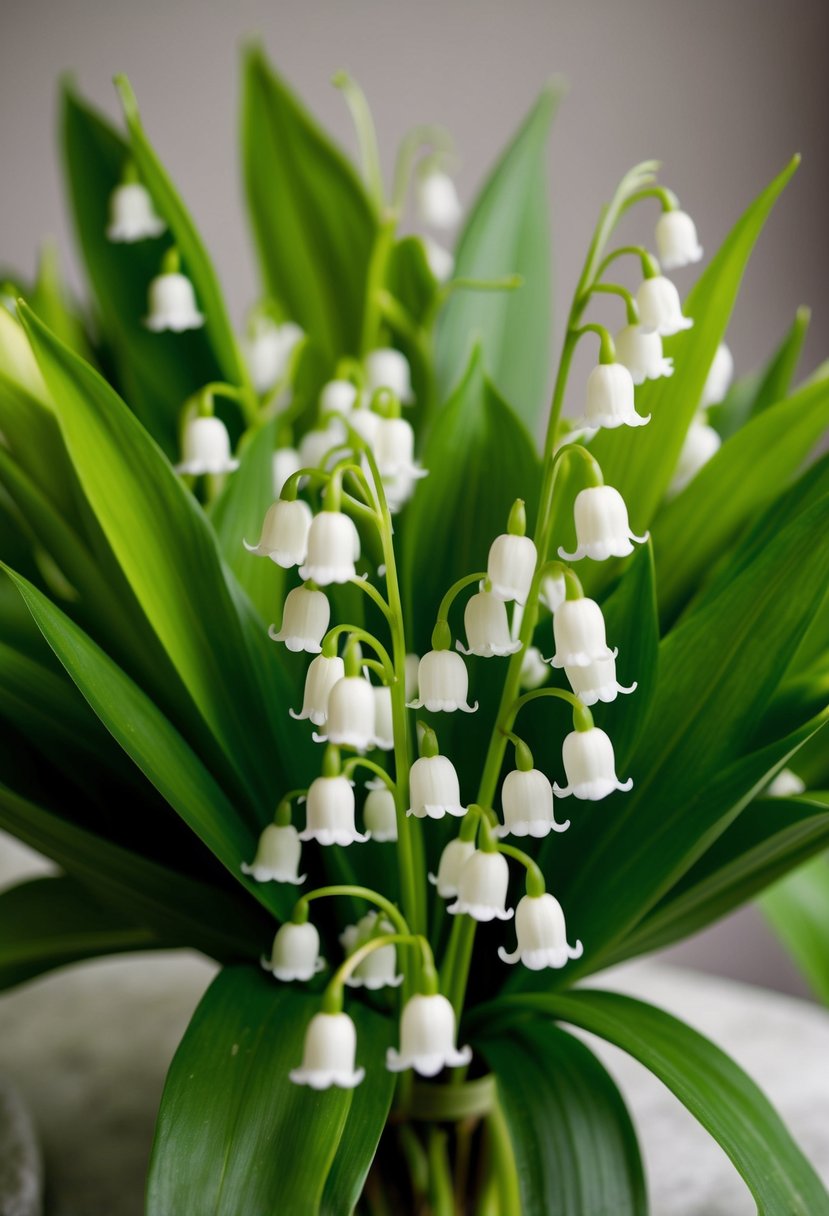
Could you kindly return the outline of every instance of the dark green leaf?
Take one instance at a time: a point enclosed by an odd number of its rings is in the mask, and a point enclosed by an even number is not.
[[[821,856],[787,877],[764,894],[761,905],[773,928],[800,968],[817,997],[829,1005],[829,861]]]

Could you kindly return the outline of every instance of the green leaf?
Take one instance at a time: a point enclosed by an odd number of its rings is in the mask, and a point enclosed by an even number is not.
[[[0,989],[6,989],[61,966],[93,957],[130,951],[160,948],[164,944],[154,934],[104,906],[76,880],[63,876],[37,878],[0,892]]]
[[[148,1179],[147,1216],[167,1216],[172,1212],[209,1212],[215,1216],[269,1216],[278,1211],[294,1216],[349,1215],[351,1208],[343,1205],[352,1199],[367,1171],[387,1116],[394,1080],[383,1068],[378,1047],[385,1034],[384,1020],[367,1010],[361,1014],[357,1057],[368,1073],[361,1086],[375,1090],[373,1098],[357,1101],[355,1091],[335,1088],[320,1092],[291,1083],[286,1074],[300,1063],[306,1024],[319,1009],[318,997],[282,985],[247,967],[222,971],[203,997],[171,1065],[161,1104]],[[336,1185],[336,1203],[320,1208],[326,1181],[338,1150],[343,1173]],[[351,1117],[352,1102],[363,1121]]]
[[[641,531],[648,527],[672,477],[688,427],[698,407],[707,374],[717,348],[725,332],[751,251],[773,206],[797,167],[800,158],[794,158],[744,213],[690,293],[683,311],[695,321],[693,327],[665,341],[665,352],[674,358],[675,375],[647,383],[637,390],[637,408],[641,414],[652,414],[650,425],[635,432],[600,432],[591,445],[591,450],[603,469],[606,482],[619,490],[628,505],[634,530]]]
[[[624,1102],[614,1082],[592,1052],[570,1034],[536,1020],[512,1023],[504,1037],[484,1037],[477,1044],[496,1076],[498,1096],[507,1121],[517,1167],[523,1216],[634,1216],[647,1216],[645,1184],[636,1135]]]
[[[37,278],[30,299],[31,307],[62,341],[82,357],[93,362],[92,350],[79,314],[71,304],[61,273],[57,248],[53,242],[48,241],[41,248]]]
[[[280,77],[272,70],[260,48],[251,48],[245,58],[242,138],[244,175],[253,229],[267,292],[321,345],[330,359],[360,352],[368,267],[378,230],[377,218],[362,185],[349,162],[330,141]]]
[[[826,930],[829,925],[829,862],[824,856],[814,860],[767,891],[761,899],[761,906],[776,933],[800,968],[817,997],[829,1005],[829,937]]]
[[[599,1036],[631,1055],[662,1081],[723,1148],[747,1184],[757,1204],[759,1216],[820,1216],[829,1212],[829,1197],[819,1178],[760,1089],[725,1053],[677,1018],[635,999],[610,992],[584,990],[566,995],[520,997],[486,1006],[477,1011],[479,1019],[507,1012],[507,1006],[545,1014]]]
[[[664,619],[673,617],[746,522],[750,520],[787,484],[814,447],[829,422],[829,375],[807,385],[789,399],[765,410],[729,439],[677,497],[662,510],[653,528],[661,611]]]
[[[481,342],[488,375],[501,395],[511,402],[528,426],[536,426],[549,378],[549,340],[552,324],[551,246],[547,181],[547,144],[550,126],[561,95],[559,87],[552,84],[545,89],[502,156],[471,209],[457,246],[455,272],[457,278],[491,279],[519,273],[524,283],[518,290],[500,293],[464,291],[453,294],[440,318],[436,356],[439,390],[444,398],[456,391],[476,344]]]

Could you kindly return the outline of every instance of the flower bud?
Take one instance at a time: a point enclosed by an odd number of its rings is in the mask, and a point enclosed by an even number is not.
[[[431,650],[421,658],[418,667],[418,697],[407,704],[409,708],[425,708],[432,712],[451,712],[457,710],[470,713],[477,709],[477,702],[471,706],[467,703],[468,687],[468,673],[462,657],[448,650]]]
[[[440,229],[453,228],[462,218],[462,207],[452,178],[442,170],[430,169],[419,175],[416,185],[416,206],[419,218],[422,223]]]
[[[184,429],[183,442],[183,460],[174,467],[177,473],[197,476],[205,474],[218,475],[234,471],[239,467],[239,461],[231,456],[229,435],[224,424],[219,418],[197,416],[188,420]]]
[[[631,539],[643,544],[648,538],[648,534],[637,536],[630,530],[626,505],[620,493],[614,487],[604,485],[585,488],[577,494],[574,505],[577,545],[576,551],[570,555],[561,545],[558,550],[559,556],[570,562],[588,557],[596,561],[602,561],[612,557],[624,557],[634,551]]]
[[[455,262],[453,254],[428,235],[421,238],[423,244],[426,261],[432,275],[439,284],[447,282],[453,274]]]
[[[289,715],[296,720],[309,719],[315,726],[322,726],[326,721],[329,696],[334,685],[344,677],[345,673],[343,658],[336,656],[329,657],[320,653],[311,661],[306,674],[302,710],[298,713],[289,708]]]
[[[394,733],[392,709],[391,689],[385,685],[376,685],[371,687],[374,700],[374,745],[382,750],[389,751],[394,748]]]
[[[290,447],[283,447],[274,452],[272,460],[272,490],[274,497],[278,499],[288,478],[298,471],[302,466],[298,450]]]
[[[343,1012],[335,1013],[319,1012],[312,1017],[306,1032],[301,1066],[290,1071],[289,1075],[292,1082],[309,1086],[317,1091],[335,1086],[348,1089],[356,1087],[364,1078],[365,1069],[355,1067],[356,1047],[356,1028],[351,1018]]]
[[[447,907],[451,914],[466,914],[479,922],[487,922],[494,919],[507,920],[513,916],[513,910],[505,907],[509,882],[509,868],[505,857],[500,853],[475,850],[462,867],[458,880],[458,895],[455,902]]]
[[[636,294],[636,300],[642,327],[655,329],[660,336],[669,336],[693,327],[693,319],[685,317],[682,312],[679,294],[675,285],[662,275],[643,279]]]
[[[327,711],[326,734],[313,733],[314,742],[328,742],[338,745],[351,747],[363,754],[374,745],[375,731],[375,704],[372,687],[363,676],[345,676],[331,688],[328,700]]]
[[[674,497],[684,490],[720,448],[722,441],[721,436],[713,427],[697,418],[693,420],[686,434],[674,474],[667,492],[668,499]]]
[[[441,819],[447,814],[457,817],[465,815],[466,809],[461,803],[458,777],[454,765],[446,756],[422,756],[413,762],[409,777],[411,805],[406,814],[421,818]]]
[[[434,1077],[445,1067],[463,1067],[471,1062],[472,1052],[468,1045],[458,1050],[455,1045],[456,1028],[454,1011],[450,1002],[443,995],[436,993],[431,995],[417,994],[410,998],[403,1007],[400,1028],[400,1049],[388,1048],[385,1067],[390,1071],[397,1072],[412,1068],[422,1076]]]
[[[459,877],[463,866],[475,851],[474,841],[455,838],[447,843],[441,855],[437,875],[429,874],[429,881],[436,886],[439,895],[444,898],[457,897]]]
[[[711,364],[701,396],[700,408],[704,409],[723,400],[730,386],[734,371],[734,360],[729,348],[725,343],[721,342],[718,346]]]
[[[393,943],[375,949],[362,960],[346,980],[347,986],[356,988],[363,987],[371,992],[386,987],[397,987],[403,982],[403,975],[397,972],[397,948]],[[347,956],[352,955],[357,949],[380,934],[391,934],[394,930],[392,924],[385,919],[380,919],[377,912],[373,911],[368,913],[355,924],[347,926],[339,938]]]
[[[615,758],[612,743],[606,733],[598,728],[594,727],[583,731],[574,731],[566,736],[563,745],[563,761],[568,783],[563,789],[556,783],[553,790],[557,796],[562,797],[572,794],[578,799],[596,801],[606,797],[615,790],[628,791],[633,787],[632,778],[622,783],[615,774]]]
[[[614,338],[614,344],[618,361],[629,369],[635,386],[640,385],[647,380],[653,380],[673,375],[673,358],[664,357],[660,334],[641,325],[628,325],[617,333]]]
[[[564,832],[569,826],[569,820],[560,825],[555,819],[552,786],[543,772],[533,768],[526,770],[516,769],[509,772],[504,780],[501,793],[504,824],[494,831],[499,838],[509,835],[541,838],[547,836],[551,831]]]
[[[599,364],[592,369],[587,381],[585,421],[589,427],[611,429],[625,425],[635,427],[642,426],[650,421],[650,416],[641,416],[636,412],[634,400],[634,382],[630,370],[622,363]]]
[[[414,401],[409,363],[405,356],[399,351],[393,348],[381,348],[371,352],[365,359],[365,372],[367,388],[370,394],[381,388],[389,389],[403,405]]]
[[[153,332],[173,331],[177,333],[202,327],[206,319],[196,306],[194,290],[191,281],[180,272],[162,274],[151,280],[148,292],[148,314],[144,321],[145,326]]]
[[[328,629],[330,618],[330,605],[324,593],[318,590],[301,586],[291,590],[285,599],[281,629],[277,632],[272,624],[269,629],[271,640],[284,642],[289,651],[296,652],[303,651],[316,654],[320,653],[322,640]]]
[[[296,829],[290,824],[282,826],[273,823],[266,826],[260,836],[254,860],[251,864],[242,863],[241,870],[258,882],[277,881],[299,885],[305,881],[306,875],[297,876],[301,853],[301,844]]]
[[[586,667],[596,661],[615,657],[617,652],[609,649],[606,642],[605,622],[599,605],[591,599],[581,598],[566,601],[560,605],[553,618],[553,625],[556,653],[551,662],[554,667]]]
[[[487,574],[491,587],[492,594],[497,598],[508,602],[515,601],[521,604],[526,603],[536,566],[537,554],[534,542],[528,537],[504,533],[495,538],[490,547],[487,565]]]
[[[303,330],[292,321],[277,325],[271,318],[260,315],[255,319],[250,336],[243,338],[241,344],[256,393],[263,394],[271,390],[287,373],[292,352],[304,336]]]
[[[359,392],[356,386],[350,381],[342,379],[334,379],[325,384],[321,392],[319,402],[319,407],[321,415],[332,413],[343,415],[349,415],[359,402]]]
[[[116,243],[134,243],[145,239],[158,237],[166,230],[166,223],[156,214],[151,196],[144,186],[136,181],[117,186],[110,197],[110,222],[106,232],[107,240]]]
[[[302,499],[290,500],[277,499],[267,511],[258,543],[254,546],[243,540],[245,547],[249,552],[268,557],[282,568],[290,568],[301,564],[307,556],[308,535],[312,519],[311,509]]]
[[[588,666],[565,666],[565,673],[573,691],[586,706],[591,706],[600,701],[606,703],[614,701],[619,693],[628,694],[636,690],[637,682],[628,687],[620,685],[617,680],[615,658],[594,661]]]
[[[356,577],[355,561],[360,557],[360,543],[358,531],[350,517],[339,511],[322,511],[313,518],[309,531],[307,560],[300,570],[300,576],[324,586],[334,583],[344,583]]]
[[[393,794],[383,782],[376,788],[369,789],[363,809],[363,819],[364,825],[372,840],[380,843],[397,841],[398,837],[396,807]]]
[[[662,213],[656,225],[655,236],[659,262],[665,270],[678,269],[701,260],[704,248],[699,244],[695,223],[685,211],[674,209]]]
[[[511,955],[501,946],[497,952],[504,963],[513,964],[519,961],[529,969],[535,971],[547,968],[561,969],[568,960],[580,958],[584,950],[579,940],[573,948],[567,944],[566,929],[563,911],[558,901],[547,892],[539,896],[525,895],[518,903],[515,917],[517,948]]]
[[[355,823],[355,800],[352,785],[344,775],[330,777],[319,777],[314,780],[308,790],[306,806],[306,827],[299,837],[302,841],[314,839],[322,846],[339,845],[343,846],[368,840],[370,836],[357,833]]]
[[[325,961],[320,955],[320,942],[318,930],[310,921],[300,924],[289,921],[280,926],[273,941],[271,959],[261,958],[261,965],[278,979],[284,982],[309,980],[325,967]]]

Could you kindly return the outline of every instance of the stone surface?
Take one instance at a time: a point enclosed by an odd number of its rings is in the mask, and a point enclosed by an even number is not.
[[[48,1216],[141,1216],[144,1177],[164,1075],[175,1046],[215,969],[196,955],[181,953],[98,961],[53,974],[0,998],[0,1074],[13,1080],[30,1107],[42,1139],[46,1163]],[[786,997],[677,969],[639,963],[621,968],[592,982],[636,995],[676,1013],[727,1050],[764,1089],[824,1178],[829,1182],[829,1016],[823,1009]],[[595,1044],[627,1097],[638,1128],[650,1182],[653,1216],[747,1216],[756,1208],[724,1154],[659,1082],[615,1049]]]
[[[16,1090],[7,1082],[0,1078],[0,1216],[41,1216],[43,1208],[43,1168],[40,1150],[31,1118]]]

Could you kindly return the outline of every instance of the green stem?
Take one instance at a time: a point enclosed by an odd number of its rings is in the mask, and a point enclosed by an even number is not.
[[[387,651],[379,641],[371,634],[363,628],[343,623],[332,627],[326,634],[322,642],[322,652],[331,659],[336,653],[336,642],[339,636],[345,633],[355,640],[362,641],[372,647],[383,665],[385,677],[390,684],[395,680],[395,667]]]
[[[447,155],[452,152],[453,144],[451,137],[444,128],[432,125],[421,125],[414,128],[406,134],[401,142],[395,166],[392,200],[392,206],[399,214],[403,211],[415,161],[423,148],[430,145],[435,149]]]
[[[362,89],[345,71],[336,72],[331,82],[342,92],[349,107],[357,134],[362,166],[369,192],[379,212],[384,208],[384,191],[376,131],[370,109]]]
[[[396,212],[391,212],[382,221],[377,233],[369,264],[367,280],[361,343],[361,353],[363,358],[378,345],[382,318],[382,294],[384,290],[388,259],[394,240],[398,218]]]
[[[353,775],[354,770],[359,767],[367,769],[383,780],[390,792],[395,793],[395,782],[388,772],[382,768],[379,764],[364,757],[357,756],[348,760],[344,766],[345,775],[350,779]]]
[[[463,589],[475,583],[479,583],[487,578],[487,571],[472,573],[457,580],[444,595],[440,603],[437,614],[437,620],[448,621],[448,614],[454,600]]]
[[[373,586],[367,579],[361,578],[355,578],[348,581],[352,584],[365,593],[378,607],[387,621],[390,621],[391,615],[390,609],[388,604],[378,589]]]
[[[302,896],[295,906],[295,910],[316,899],[345,896],[364,900],[377,906],[387,915],[389,920],[401,934],[411,936],[409,926],[406,919],[394,903],[372,889],[358,885],[344,884],[339,884],[318,888]]]
[[[522,1205],[517,1171],[510,1133],[500,1104],[496,1103],[486,1122],[492,1138],[492,1146],[496,1176],[501,1197],[501,1213],[518,1213],[522,1211]]]
[[[429,1127],[427,1152],[429,1165],[430,1194],[432,1216],[454,1216],[455,1211],[452,1179],[447,1142],[447,1132],[433,1125]]]
[[[594,283],[590,289],[590,294],[600,293],[617,295],[625,301],[627,325],[637,325],[640,319],[638,309],[633,294],[622,285],[614,283]]]

